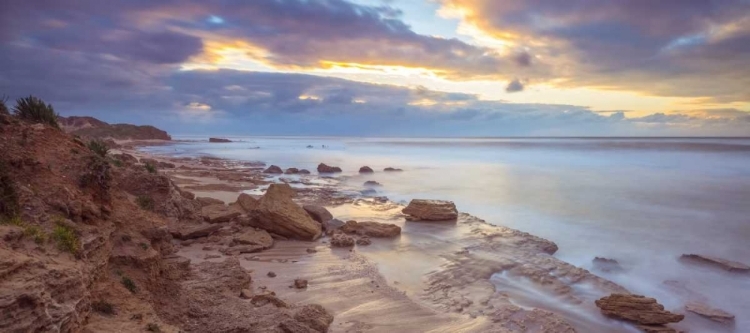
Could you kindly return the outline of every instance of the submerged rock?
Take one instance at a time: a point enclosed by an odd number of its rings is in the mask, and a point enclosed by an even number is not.
[[[359,169],[359,173],[372,173],[374,172],[373,169],[368,166],[363,166]]]
[[[298,173],[301,174],[310,174],[310,171],[306,169],[300,169]]]
[[[348,234],[354,234],[378,238],[395,237],[401,233],[401,228],[394,224],[390,224],[375,222],[358,222],[353,220],[349,220],[339,229]]]
[[[299,173],[299,169],[295,168],[291,167],[293,168],[289,168],[283,173],[288,174],[297,174]]]
[[[381,186],[383,185],[376,181],[368,180],[370,181],[367,181],[362,185],[367,186]]]
[[[272,165],[263,171],[263,173],[272,174],[282,174],[283,172],[283,170],[279,167],[275,165]]]
[[[413,199],[406,208],[402,209],[402,213],[410,215],[412,220],[439,221],[456,220],[458,216],[458,213],[454,203],[450,201],[436,200]]]
[[[639,295],[627,294],[619,294],[615,293],[595,301],[595,303],[601,310],[604,315],[611,317],[629,321],[643,325],[660,325],[678,322],[684,319],[684,315],[674,313],[664,310],[664,306],[660,304],[654,299]]]
[[[734,315],[719,309],[712,308],[706,304],[695,302],[690,302],[685,305],[685,310],[689,311],[709,319],[717,322],[726,324],[730,323],[734,321],[735,317]]]
[[[750,266],[742,263],[728,260],[716,257],[697,254],[683,254],[681,257],[682,260],[691,261],[712,265],[723,269],[732,272],[738,272],[745,273],[750,272]]]
[[[402,169],[398,168],[387,167],[383,169],[385,170],[383,171],[388,172],[398,172],[403,171]]]
[[[318,173],[335,173],[342,172],[342,169],[338,167],[333,166],[329,166],[324,163],[320,163],[317,168]]]
[[[618,261],[614,259],[605,258],[601,257],[595,257],[592,261],[595,268],[601,271],[606,272],[614,272],[623,270]]]

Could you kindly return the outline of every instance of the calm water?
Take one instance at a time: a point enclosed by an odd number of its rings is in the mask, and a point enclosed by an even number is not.
[[[711,268],[688,266],[675,259],[683,253],[700,253],[750,263],[750,139],[444,139],[416,139],[265,137],[247,137],[241,142],[218,144],[203,142],[185,142],[170,146],[146,148],[157,152],[191,156],[205,154],[234,159],[263,161],[283,168],[294,167],[312,170],[321,162],[342,167],[352,190],[361,190],[364,180],[376,180],[385,185],[377,191],[393,200],[406,202],[412,198],[452,199],[461,211],[469,212],[490,222],[522,230],[555,241],[560,247],[557,257],[619,283],[634,292],[656,297],[670,309],[680,309],[686,300],[703,297],[707,303],[737,315],[735,332],[750,332],[750,276],[725,273]],[[619,273],[600,273],[591,268],[594,255],[617,259],[627,271]],[[696,293],[691,296],[677,292],[662,283],[666,280],[677,280]],[[374,175],[360,176],[356,171],[365,164],[378,171]],[[404,173],[384,173],[379,171],[388,166],[404,168]],[[180,139],[206,139],[184,137]]]

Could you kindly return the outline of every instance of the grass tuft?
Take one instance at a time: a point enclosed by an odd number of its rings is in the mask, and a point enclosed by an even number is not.
[[[75,255],[79,253],[80,249],[78,237],[74,229],[62,224],[57,224],[54,228],[52,232],[52,239],[56,241],[60,250],[68,252]]]
[[[47,239],[47,235],[41,228],[37,226],[29,225],[24,228],[24,235],[33,239],[35,243],[40,244],[41,244],[45,243]]]
[[[157,169],[154,165],[150,163],[146,163],[145,165],[145,169],[150,173],[154,174],[157,173]]]
[[[138,244],[140,245],[140,247],[144,250],[148,250],[149,246],[147,243],[142,242]]]
[[[154,210],[155,204],[153,198],[149,197],[150,196],[141,195],[136,198],[136,202],[140,208],[151,211]]]
[[[16,104],[13,110],[14,114],[23,120],[50,125],[56,128],[60,128],[57,122],[57,116],[51,104],[45,104],[43,100],[33,96],[22,98],[16,100]]]
[[[122,276],[121,281],[122,285],[132,293],[135,294],[137,291],[137,287],[133,280],[126,276]]]
[[[94,140],[89,141],[88,145],[87,145],[90,150],[96,154],[102,157],[106,157],[109,151],[109,148],[105,142],[101,140],[96,139]]]

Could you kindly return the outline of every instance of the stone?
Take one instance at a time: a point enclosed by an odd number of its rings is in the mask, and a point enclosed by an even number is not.
[[[275,272],[271,271],[270,270],[267,274],[267,276],[273,278],[277,276]]]
[[[205,206],[201,209],[201,214],[205,221],[212,223],[217,223],[228,222],[240,216],[241,212],[237,210],[234,206],[229,206],[222,204],[213,205]]]
[[[356,244],[358,245],[365,246],[370,245],[372,242],[370,238],[366,236],[365,236],[356,240]]]
[[[401,232],[401,228],[394,224],[365,221],[367,222],[358,222],[353,220],[349,220],[339,229],[343,232],[349,234],[354,234],[377,238],[385,238],[398,236]]]
[[[330,243],[332,247],[350,247],[354,246],[355,242],[354,238],[350,236],[346,235],[342,233],[335,233],[331,238],[331,239]]]
[[[265,249],[272,247],[274,240],[266,230],[260,230],[250,229],[232,237],[235,244],[248,245],[257,245],[262,247]]]
[[[606,272],[615,272],[623,270],[618,261],[614,259],[610,259],[601,257],[595,257],[592,261],[595,268],[601,271]]]
[[[662,325],[638,325],[637,327],[641,330],[646,333],[676,333],[678,332],[674,329],[670,327]]]
[[[222,228],[222,224],[209,224],[205,223],[203,224],[190,227],[184,227],[180,229],[174,230],[169,230],[173,237],[183,240],[187,240],[192,239],[209,236],[210,235]]]
[[[272,184],[268,189],[264,196],[260,199],[257,207],[254,212],[255,217],[251,223],[258,227],[271,233],[290,238],[305,240],[315,240],[321,235],[322,231],[321,225],[313,220],[306,211],[292,200],[292,196],[294,192],[288,185]]]
[[[301,174],[310,174],[311,172],[309,170],[305,169],[300,169],[298,173]]]
[[[383,169],[385,170],[383,171],[388,172],[399,172],[404,170],[397,168],[387,167]]]
[[[728,324],[734,321],[735,317],[734,315],[722,310],[713,308],[705,304],[696,302],[690,302],[685,305],[685,310],[689,311],[714,321],[725,324]]]
[[[326,208],[316,205],[304,205],[303,208],[310,216],[313,219],[318,222],[323,226],[334,217],[332,215]]]
[[[236,246],[222,249],[221,252],[227,255],[237,255],[247,253],[256,253],[264,250],[266,247],[259,245],[242,245],[240,246]]]
[[[745,273],[750,272],[750,266],[739,262],[733,261],[711,256],[696,254],[683,254],[681,257],[682,260],[688,261],[692,261],[706,264],[714,266],[728,271],[733,272]]]
[[[333,166],[329,166],[324,163],[320,163],[317,168],[318,173],[335,173],[342,172],[342,169],[338,167]]]
[[[238,196],[238,197],[236,201],[236,204],[242,208],[245,212],[250,212],[256,209],[258,204],[258,200],[248,194],[244,193],[243,193]]]
[[[329,327],[335,318],[319,304],[310,304],[309,305],[305,305],[294,315],[294,319],[309,326],[319,332],[328,332]]]
[[[303,289],[307,288],[308,282],[306,279],[295,279],[294,282],[294,287],[298,289]]]
[[[663,306],[654,299],[639,295],[615,293],[595,301],[596,306],[600,308],[601,312],[606,316],[633,322],[642,325],[660,325],[678,322],[684,319],[684,315],[680,314],[676,314],[665,310]]]
[[[299,173],[299,169],[295,168],[289,168],[283,173],[288,174],[297,174]]]
[[[372,173],[374,172],[373,169],[368,166],[364,166],[359,169],[359,173]]]
[[[307,251],[305,252],[310,253],[317,253],[317,250],[313,248],[309,248],[305,250]]]
[[[228,143],[232,142],[231,140],[224,138],[215,138],[211,137],[213,138],[209,138],[209,142],[212,143]]]
[[[378,187],[383,185],[376,181],[368,180],[370,181],[366,181],[363,185],[365,186]]]
[[[336,230],[343,226],[346,222],[334,218],[323,224],[323,229],[327,231],[331,231]]]
[[[401,211],[403,213],[411,216],[411,220],[438,221],[456,220],[458,216],[458,213],[454,203],[450,201],[436,200],[413,199],[406,208]]]
[[[279,167],[275,165],[272,165],[263,171],[263,173],[272,174],[282,174],[283,172],[283,170]]]
[[[247,289],[242,289],[240,295],[241,298],[246,299],[252,299],[253,295],[253,293],[251,290]]]
[[[206,197],[198,197],[194,199],[199,202],[202,206],[218,205],[222,205],[225,203],[224,202],[218,199]]]

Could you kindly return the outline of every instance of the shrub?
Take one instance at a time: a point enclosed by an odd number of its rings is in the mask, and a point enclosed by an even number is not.
[[[115,314],[115,310],[113,305],[112,304],[108,302],[103,300],[98,300],[100,301],[93,302],[92,305],[92,309],[97,312],[107,315],[111,315]]]
[[[129,290],[130,292],[135,294],[137,291],[137,287],[133,280],[126,276],[122,276],[121,281],[121,282],[125,288]]]
[[[47,235],[40,227],[31,225],[30,226],[26,226],[24,229],[24,235],[33,238],[34,242],[38,244],[43,244],[47,239]]]
[[[136,202],[140,208],[144,209],[145,210],[153,210],[155,205],[154,200],[150,197],[143,195],[136,197]]]
[[[117,168],[123,167],[123,162],[120,160],[115,158],[111,158],[113,159],[110,159],[111,163],[117,167],[119,167]]]
[[[15,217],[19,212],[19,197],[14,183],[11,178],[6,164],[2,161],[0,161],[0,220],[5,218],[9,219]]]
[[[22,119],[36,123],[41,123],[50,125],[56,128],[60,128],[57,122],[57,116],[51,104],[46,104],[40,99],[30,95],[29,97],[17,99],[16,104],[13,110],[15,115]]]
[[[150,332],[161,332],[160,328],[157,324],[153,323],[149,323],[147,326],[146,330]]]
[[[96,154],[102,157],[106,157],[107,153],[109,152],[109,148],[105,142],[101,140],[92,140],[87,144],[88,148]]]
[[[87,166],[87,171],[79,178],[79,185],[83,188],[89,187],[97,190],[99,198],[109,201],[109,191],[112,178],[110,172],[110,164],[104,159],[98,156],[89,156],[90,159]]]
[[[152,164],[150,163],[146,163],[145,166],[145,168],[148,172],[153,174],[157,172],[157,171],[156,167]]]
[[[53,230],[52,234],[52,238],[56,241],[60,250],[68,252],[75,255],[76,255],[80,252],[78,236],[77,237],[75,230],[65,225],[61,224],[57,224]]]
[[[19,216],[14,216],[12,217],[6,217],[1,220],[1,224],[6,225],[12,225],[20,227],[25,227],[25,223],[23,222]]]
[[[149,247],[150,246],[146,243],[142,243],[144,242],[140,243],[139,242],[140,247],[144,250],[147,250]]]

